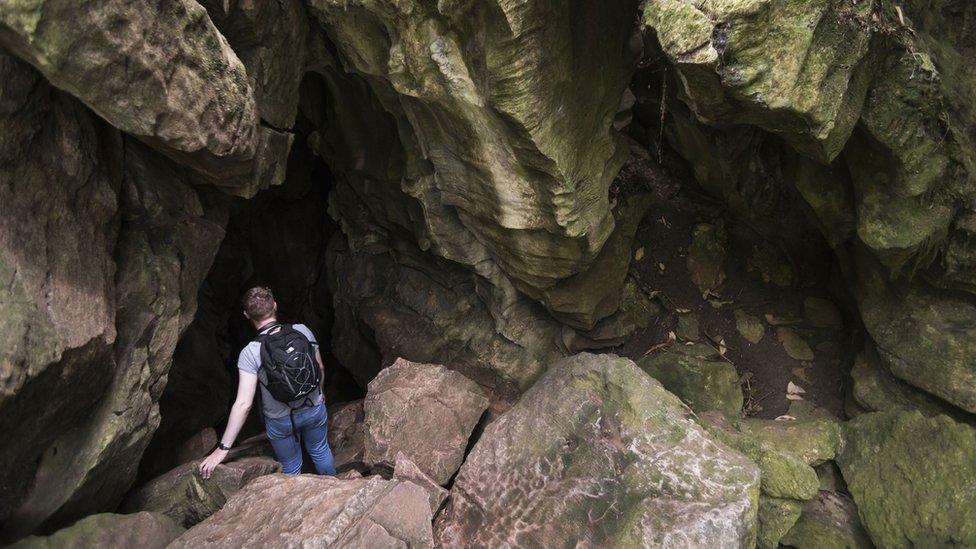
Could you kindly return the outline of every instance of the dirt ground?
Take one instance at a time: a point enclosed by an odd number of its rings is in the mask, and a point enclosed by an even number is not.
[[[682,178],[668,175],[659,168],[637,165],[621,175],[624,187],[639,180],[652,189],[657,199],[637,232],[631,274],[648,294],[653,295],[664,311],[612,352],[635,359],[695,339],[724,351],[724,357],[736,367],[741,377],[745,399],[744,415],[772,419],[788,412],[787,386],[791,382],[806,391],[801,397],[842,418],[846,380],[855,354],[849,323],[830,291],[830,259],[793,257],[774,243],[764,241],[753,229],[738,221],[709,199],[693,184],[680,184]],[[724,235],[724,260],[720,264],[724,279],[706,292],[695,283],[687,262],[695,228],[701,224]],[[737,317],[751,340],[737,327]],[[677,338],[671,343],[670,332]]]

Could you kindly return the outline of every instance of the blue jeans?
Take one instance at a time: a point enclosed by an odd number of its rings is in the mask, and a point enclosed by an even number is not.
[[[301,441],[304,441],[305,446],[314,463],[316,471],[320,474],[336,475],[333,455],[328,443],[327,414],[325,403],[315,406],[301,409],[293,412],[294,426],[299,435],[297,440],[292,429],[292,420],[288,415],[281,418],[265,418],[266,430],[272,446],[285,474],[297,475],[301,472],[303,459]]]

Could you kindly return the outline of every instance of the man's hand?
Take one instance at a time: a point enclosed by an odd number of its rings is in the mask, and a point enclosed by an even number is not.
[[[200,471],[202,478],[207,479],[211,476],[215,468],[226,459],[229,450],[224,450],[217,448],[206,458],[200,463]]]

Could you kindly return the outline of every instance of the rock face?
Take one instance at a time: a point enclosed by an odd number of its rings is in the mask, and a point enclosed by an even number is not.
[[[439,516],[436,527],[440,542],[449,546],[552,545],[583,543],[598,545],[643,545],[748,546],[755,538],[759,478],[755,464],[713,440],[693,420],[689,409],[628,360],[607,355],[579,354],[555,364],[513,407],[488,426],[457,475],[446,510]]]
[[[524,390],[548,364],[566,353],[575,331],[590,332],[620,309],[632,237],[643,211],[641,199],[610,205],[608,189],[627,153],[611,126],[631,71],[628,46],[636,0],[617,0],[577,10],[560,1],[541,0],[515,6],[504,2],[465,2],[432,6],[414,0],[406,3],[309,1],[309,9],[335,48],[317,52],[308,86],[322,89],[302,109],[321,128],[336,119],[344,123],[323,133],[315,149],[341,173],[329,201],[348,238],[336,251],[338,340],[352,341],[371,333],[381,356],[363,354],[361,345],[345,343],[344,360],[372,363],[372,373],[401,355],[420,361],[465,364],[485,386],[502,380]],[[597,333],[599,341],[617,340],[634,326],[629,322]],[[355,105],[329,97],[349,94],[364,98]],[[586,71],[600,76],[583,80],[571,76]]]
[[[190,186],[194,179],[184,169],[96,119],[77,102],[46,85],[32,69],[2,53],[0,64],[11,86],[4,86],[3,180],[16,182],[2,202],[3,301],[20,304],[6,319],[3,370],[4,385],[0,398],[4,429],[18,444],[5,445],[1,455],[0,517],[16,517],[4,523],[13,535],[28,533],[42,524],[48,531],[92,512],[114,508],[135,477],[135,466],[159,420],[157,405],[175,343],[195,311],[196,291],[223,234],[224,200]],[[40,255],[27,250],[48,250]]]
[[[440,485],[445,485],[461,465],[470,436],[489,403],[488,399],[476,383],[440,365],[415,363],[401,359],[381,372],[370,384],[364,404],[365,460],[367,465],[393,467],[400,453]]]
[[[133,514],[116,514],[108,513],[92,515],[49,536],[43,537],[31,536],[11,546],[21,549],[35,548],[40,549],[83,549],[93,547],[137,547],[149,549],[161,549],[183,533],[184,529],[167,516],[158,513],[141,512]]]
[[[250,196],[260,187],[281,182],[291,136],[260,126],[254,94],[243,64],[213,24],[204,8],[192,0],[182,0],[164,5],[136,6],[126,0],[99,3],[97,9],[79,10],[73,2],[60,0],[27,3],[4,1],[0,26],[3,30],[1,44],[36,67],[53,85],[70,93],[119,130],[139,138],[168,155],[195,168],[235,194]]]
[[[291,476],[269,475],[255,480],[229,500],[222,510],[176,539],[170,546],[175,548],[207,546],[220,547],[264,546],[353,547],[408,547],[433,548],[431,525],[432,516],[426,491],[412,483],[374,477],[346,480],[308,475]]]
[[[777,196],[798,194],[806,204],[788,210],[811,209],[838,256],[868,332],[877,344],[884,369],[909,385],[971,413],[976,411],[971,355],[976,311],[965,294],[974,292],[973,198],[976,193],[976,155],[973,147],[976,117],[971,99],[976,82],[964,63],[976,50],[963,20],[976,14],[973,4],[954,1],[903,6],[885,2],[797,1],[713,2],[653,0],[643,6],[642,21],[654,50],[659,49],[678,76],[665,82],[680,89],[667,103],[673,121],[660,132],[682,156],[694,163],[697,182],[741,216],[753,221],[788,216]],[[647,124],[657,128],[655,101],[652,93],[646,99]]]
[[[274,459],[263,457],[241,459],[217,466],[209,480],[200,477],[198,461],[185,464],[156,479],[149,482],[128,495],[121,509],[127,512],[148,511],[164,514],[186,529],[202,521],[220,509],[228,499],[250,481],[260,476],[280,472],[282,467]]]
[[[427,492],[432,514],[436,515],[439,510],[446,500],[448,496],[448,491],[439,485],[416,466],[413,462],[408,459],[402,453],[398,453],[394,468],[393,477],[394,480],[408,481],[421,487]]]
[[[873,542],[879,547],[906,547],[914,545],[953,545],[964,546],[976,544],[976,492],[966,488],[976,483],[976,430],[944,416],[926,417],[918,412],[893,411],[861,415],[850,422],[845,431],[846,443],[837,460],[857,507],[862,521]]]

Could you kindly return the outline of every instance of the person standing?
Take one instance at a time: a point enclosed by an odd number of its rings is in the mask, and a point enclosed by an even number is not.
[[[255,287],[247,291],[242,300],[245,315],[259,333],[241,352],[238,361],[238,369],[240,378],[236,400],[232,406],[226,428],[217,447],[200,465],[202,478],[209,478],[213,471],[226,457],[245,421],[252,405],[257,386],[261,387],[262,410],[269,439],[285,474],[300,474],[303,465],[302,442],[312,459],[318,474],[335,475],[334,458],[328,443],[328,417],[323,395],[324,366],[318,344],[313,333],[303,324],[287,325],[277,321],[277,304],[269,288]]]

